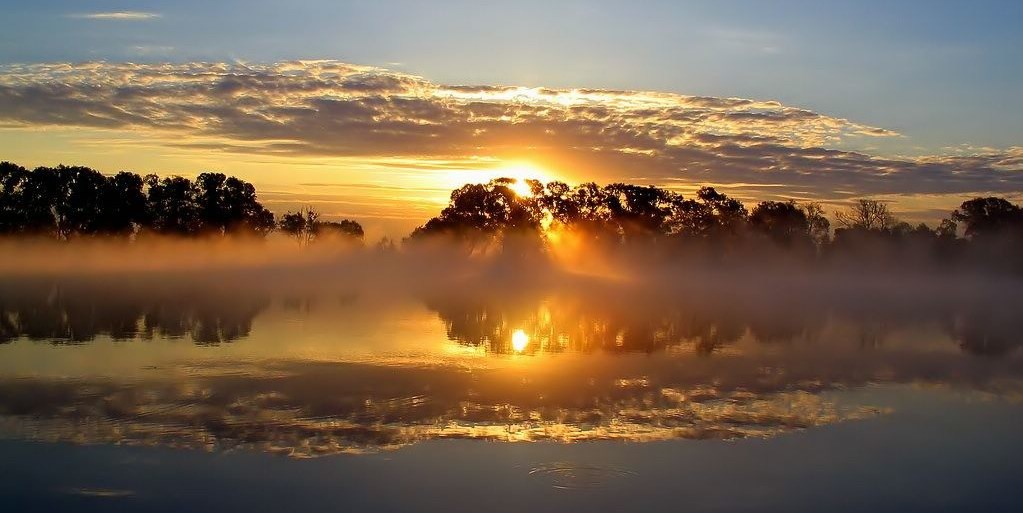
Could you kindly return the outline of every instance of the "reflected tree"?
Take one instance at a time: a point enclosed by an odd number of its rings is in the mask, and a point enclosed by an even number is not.
[[[62,344],[87,343],[102,335],[117,340],[190,337],[196,344],[208,345],[229,342],[248,336],[254,319],[270,302],[265,296],[251,293],[239,298],[218,288],[193,285],[151,287],[143,285],[136,286],[94,282],[67,282],[31,279],[11,283],[0,292],[0,340],[10,341],[18,338]]]

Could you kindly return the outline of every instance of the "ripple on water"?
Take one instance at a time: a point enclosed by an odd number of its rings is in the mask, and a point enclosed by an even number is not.
[[[107,498],[120,498],[129,497],[135,495],[135,492],[128,490],[93,488],[74,488],[67,491],[70,494],[88,497]]]
[[[568,462],[556,462],[537,465],[528,471],[530,475],[544,480],[554,488],[570,490],[603,488],[622,480],[635,476],[636,472],[618,467],[596,464],[588,464]]]

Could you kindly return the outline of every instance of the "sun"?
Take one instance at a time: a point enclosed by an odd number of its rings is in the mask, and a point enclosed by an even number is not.
[[[535,180],[545,183],[551,180],[547,172],[539,167],[527,162],[517,162],[508,165],[495,168],[493,171],[495,178],[508,178],[514,180],[508,187],[517,195],[523,197],[528,197],[534,195],[527,180]]]
[[[521,329],[516,329],[512,334],[511,340],[512,348],[515,352],[521,352],[525,350],[528,345],[529,341],[529,336]]]
[[[532,196],[533,192],[529,184],[525,179],[515,179],[515,181],[508,185],[508,188],[512,190],[517,196],[525,198]]]
[[[528,180],[536,180],[543,184],[558,180],[557,176],[544,168],[527,161],[501,161],[484,168],[446,170],[441,185],[449,190],[457,188],[470,183],[484,183],[501,178],[511,180],[504,184],[515,194],[520,197],[527,198],[532,197],[534,193],[529,186]]]

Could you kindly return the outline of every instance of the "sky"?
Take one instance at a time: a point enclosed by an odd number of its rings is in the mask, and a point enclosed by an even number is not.
[[[187,175],[213,168],[251,180],[274,211],[311,205],[332,217],[356,217],[374,234],[400,235],[437,211],[453,186],[503,175],[581,181],[653,183],[687,191],[707,183],[749,201],[786,198],[819,200],[835,208],[855,197],[890,199],[906,220],[934,221],[967,197],[992,193],[1018,199],[1023,191],[1023,30],[1023,2],[602,1],[486,2],[454,1],[232,1],[116,2],[80,0],[19,2],[2,0],[5,26],[0,35],[0,158],[27,165],[84,164],[110,173],[121,169]]]

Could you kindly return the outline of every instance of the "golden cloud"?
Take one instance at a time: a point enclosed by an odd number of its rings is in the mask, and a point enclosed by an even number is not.
[[[299,157],[392,157],[454,159],[531,156],[577,169],[575,175],[593,179],[728,184],[765,188],[783,186],[790,196],[843,197],[865,194],[912,194],[1017,193],[1023,191],[1023,147],[919,158],[893,158],[837,149],[844,143],[866,137],[889,137],[897,134],[888,130],[769,101],[637,91],[446,85],[405,73],[332,61],[297,61],[261,65],[210,63],[156,64],[103,63],[10,65],[0,67],[0,121],[19,127],[51,126],[153,131],[155,137],[175,136],[175,147]]]

